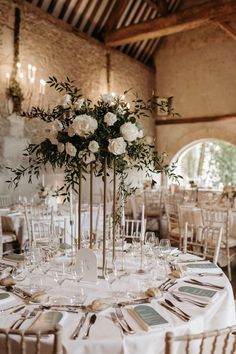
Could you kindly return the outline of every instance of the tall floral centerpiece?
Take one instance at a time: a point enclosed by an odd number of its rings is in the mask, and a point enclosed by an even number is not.
[[[73,190],[79,194],[79,206],[81,202],[81,185],[83,177],[89,174],[91,179],[95,176],[102,176],[104,183],[104,209],[106,205],[106,183],[107,175],[111,174],[113,181],[113,220],[120,220],[120,208],[115,206],[118,199],[120,205],[124,205],[124,201],[129,189],[126,183],[127,172],[133,168],[144,169],[148,172],[164,173],[173,178],[179,178],[174,173],[174,165],[170,166],[165,162],[166,154],[159,154],[151,142],[144,135],[141,124],[140,119],[149,117],[150,113],[158,106],[163,110],[168,109],[162,104],[157,103],[157,96],[153,96],[146,104],[142,99],[135,98],[132,102],[132,109],[125,100],[125,96],[116,96],[104,93],[94,105],[90,99],[82,97],[81,92],[68,77],[65,82],[60,82],[54,77],[49,77],[48,84],[63,96],[62,103],[49,110],[34,106],[31,111],[22,114],[30,119],[37,118],[47,123],[48,129],[47,137],[39,144],[29,144],[24,153],[28,160],[28,164],[15,168],[10,168],[14,175],[8,182],[16,188],[22,176],[27,175],[30,183],[33,176],[39,177],[41,169],[48,165],[55,169],[59,167],[64,170],[64,186],[60,191],[69,201],[69,189]],[[92,188],[90,188],[90,203],[92,206]],[[79,224],[79,239],[78,244],[80,248],[80,234],[81,230]],[[114,254],[114,241],[113,243],[113,256]],[[105,240],[103,246],[105,247]]]

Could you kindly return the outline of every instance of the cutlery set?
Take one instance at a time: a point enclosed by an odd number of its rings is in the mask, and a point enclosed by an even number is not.
[[[190,278],[190,280],[184,280],[184,282],[189,284],[202,286],[212,288],[218,290],[223,290],[224,288],[224,286],[221,286],[214,284],[206,282],[202,282],[195,279]]]

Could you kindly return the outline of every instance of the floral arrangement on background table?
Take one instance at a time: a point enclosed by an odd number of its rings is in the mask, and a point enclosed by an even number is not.
[[[236,186],[234,185],[228,185],[224,186],[221,196],[221,202],[225,202],[231,204],[228,206],[233,207],[234,207],[236,195]]]
[[[46,165],[51,165],[54,169],[58,167],[64,169],[64,188],[60,192],[69,198],[69,190],[70,186],[77,192],[78,180],[81,170],[84,177],[89,171],[89,164],[95,161],[94,173],[98,176],[103,174],[103,167],[106,160],[108,169],[112,167],[115,160],[116,170],[120,177],[119,188],[126,194],[128,189],[124,181],[128,170],[132,168],[144,169],[148,172],[165,173],[171,178],[176,180],[180,177],[174,174],[175,164],[169,166],[166,162],[166,152],[159,155],[149,137],[145,138],[139,118],[146,117],[160,105],[163,111],[168,109],[164,104],[157,103],[158,96],[153,96],[146,104],[143,100],[136,98],[132,101],[133,109],[125,101],[125,92],[123,96],[116,96],[104,93],[94,106],[91,100],[83,98],[80,91],[68,77],[66,82],[60,82],[54,77],[50,77],[47,83],[56,89],[59,93],[64,92],[62,104],[56,106],[51,110],[46,110],[39,107],[33,107],[31,111],[22,115],[31,119],[38,118],[48,123],[48,137],[39,144],[29,144],[23,155],[28,157],[28,165],[10,169],[15,176],[7,182],[17,188],[20,178],[28,173],[30,183],[34,174],[38,179],[42,168],[46,168]]]

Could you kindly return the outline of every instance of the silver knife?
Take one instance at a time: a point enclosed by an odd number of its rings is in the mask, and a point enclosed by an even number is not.
[[[71,337],[71,339],[75,340],[78,336],[81,329],[85,322],[88,315],[88,312],[87,312],[83,315],[85,316],[82,316],[76,328],[72,334]]]
[[[178,312],[176,311],[172,308],[167,305],[167,304],[160,302],[159,304],[171,312],[184,321],[189,321],[189,319],[182,315]]]

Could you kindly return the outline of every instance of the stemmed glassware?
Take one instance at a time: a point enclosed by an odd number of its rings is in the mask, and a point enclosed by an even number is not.
[[[159,247],[160,255],[163,259],[167,259],[167,258],[171,252],[171,247],[170,240],[168,239],[161,239],[160,242]]]

